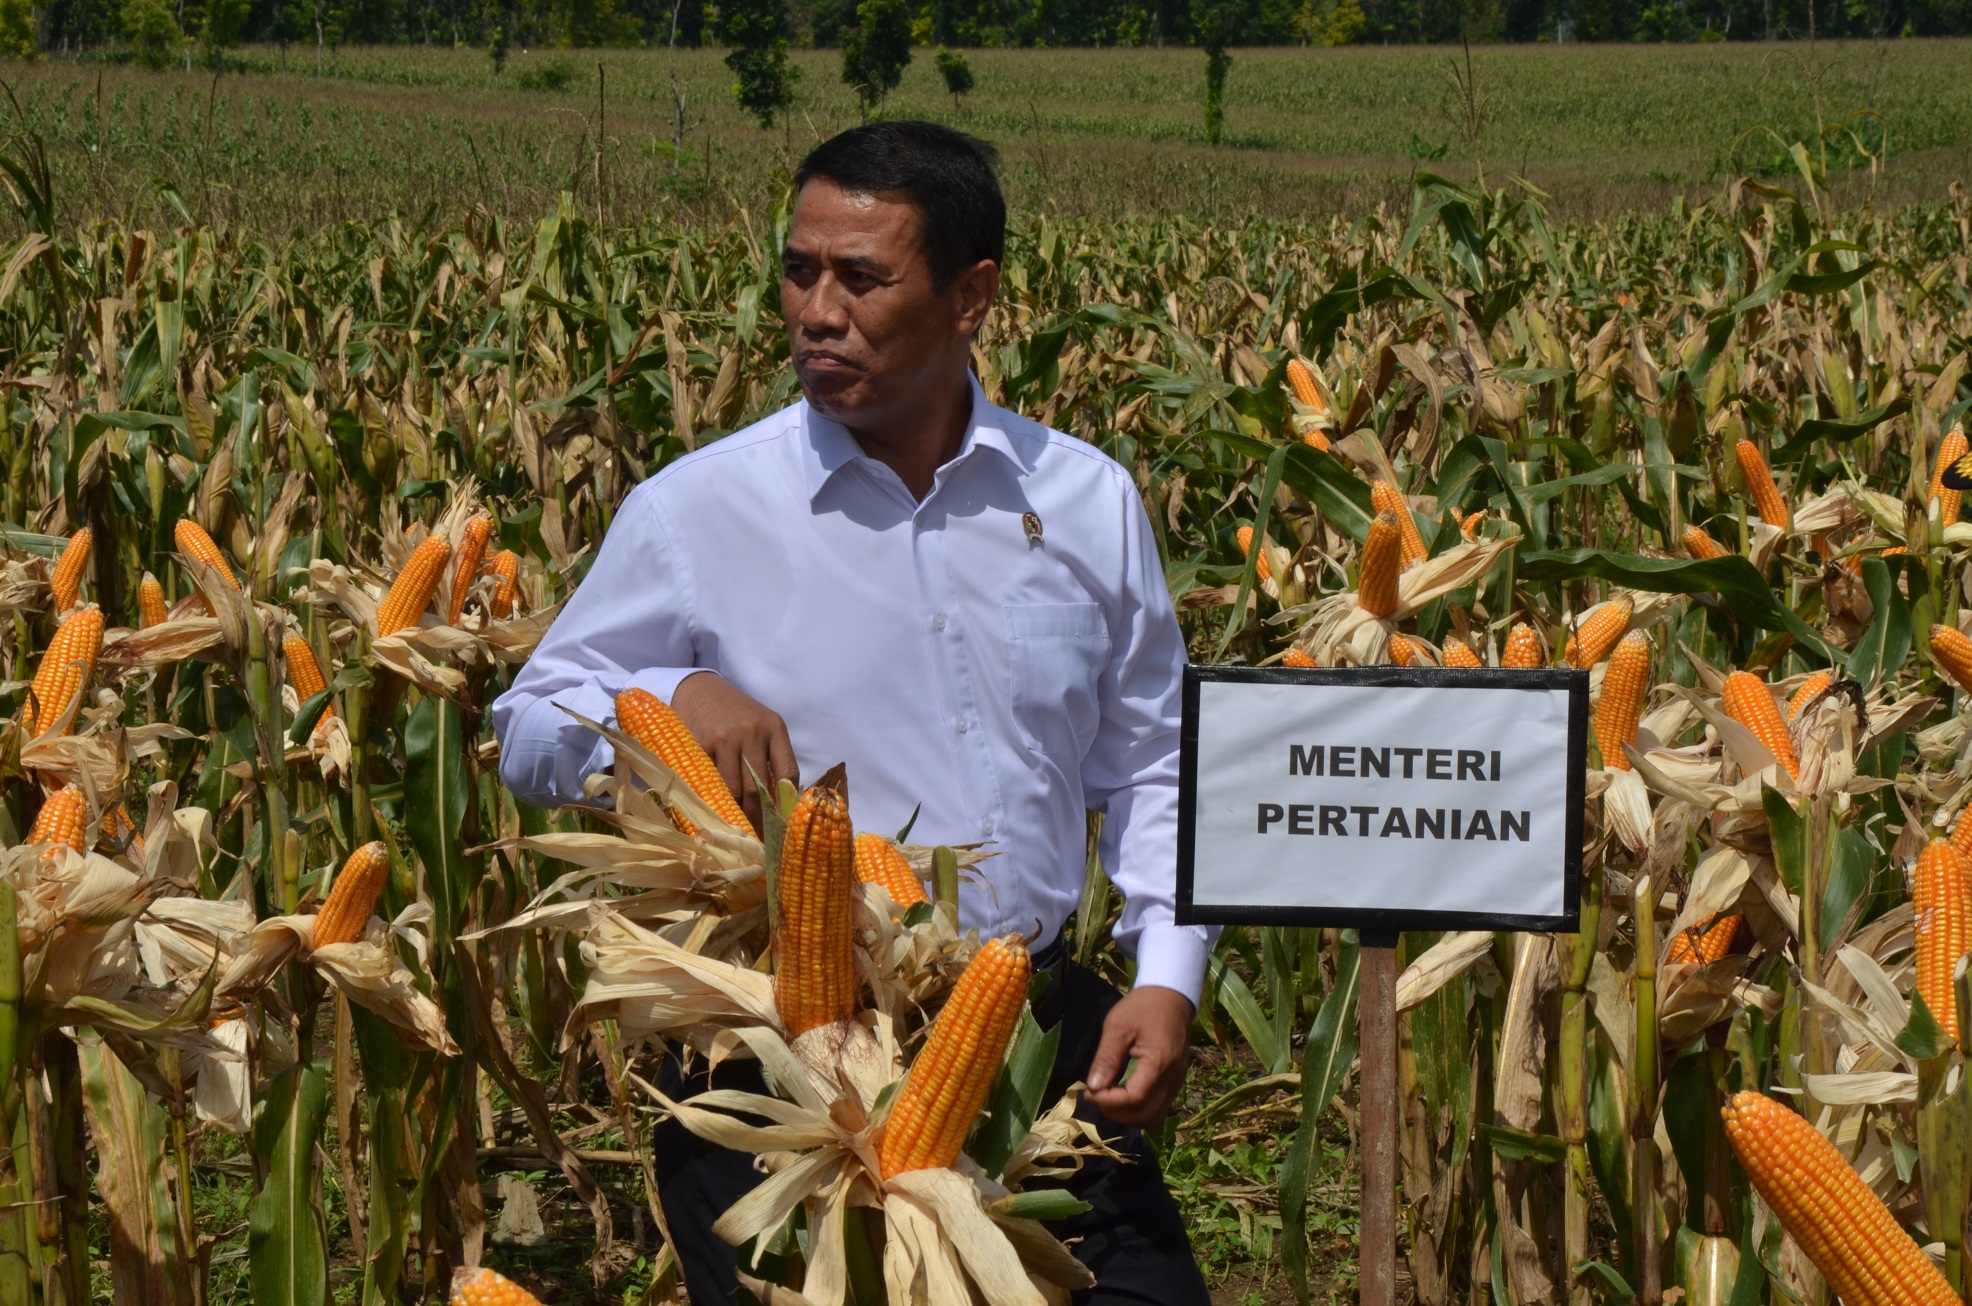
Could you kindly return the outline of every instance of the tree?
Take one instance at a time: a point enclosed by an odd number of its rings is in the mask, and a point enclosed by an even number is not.
[[[125,0],[122,12],[123,32],[130,41],[135,58],[144,67],[160,72],[170,66],[183,44],[183,35],[172,7],[166,0]]]
[[[1205,99],[1206,135],[1211,144],[1218,144],[1222,135],[1224,91],[1231,61],[1227,48],[1234,36],[1243,12],[1235,0],[1191,0],[1191,16],[1195,42],[1207,55]]]
[[[936,50],[934,58],[936,67],[953,99],[955,111],[958,109],[961,97],[969,93],[975,87],[975,79],[968,62],[962,53],[941,46]]]
[[[35,15],[30,0],[0,0],[0,55],[32,60],[37,54],[35,35]]]
[[[202,50],[211,67],[216,71],[223,68],[223,51],[240,41],[251,13],[251,0],[206,0],[203,17],[199,27],[199,34]]]
[[[769,127],[792,104],[792,87],[798,71],[787,64],[791,30],[786,0],[729,0],[719,6],[715,36],[732,47],[725,61],[736,77],[734,96],[742,108],[756,118],[762,127]]]
[[[900,83],[903,72],[912,59],[910,0],[862,0],[857,9],[857,26],[844,38],[842,81],[855,89],[865,122]]]
[[[497,2],[487,6],[486,17],[489,55],[493,64],[496,82],[502,78],[509,55],[511,42],[511,18],[508,6]]]

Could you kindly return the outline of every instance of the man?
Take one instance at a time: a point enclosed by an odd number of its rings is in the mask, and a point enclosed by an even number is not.
[[[1058,979],[1038,1018],[1064,1022],[1053,1092],[1086,1079],[1085,1105],[1131,1160],[1090,1165],[1072,1186],[1095,1209],[1059,1227],[1100,1280],[1089,1302],[1201,1306],[1208,1300],[1179,1216],[1138,1130],[1164,1118],[1183,1083],[1189,1030],[1211,934],[1172,923],[1179,685],[1185,655],[1148,521],[1129,474],[1091,446],[990,405],[970,371],[972,341],[998,294],[1006,212],[986,143],[931,123],[889,122],[855,128],[821,145],[803,162],[783,264],[782,309],[804,401],[675,463],[627,497],[590,573],[495,712],[505,782],[521,799],[546,806],[582,800],[582,778],[612,765],[609,747],[556,706],[610,720],[617,691],[639,686],[670,702],[757,821],[753,776],[811,780],[845,760],[855,826],[894,833],[917,811],[916,841],[989,844],[997,853],[960,892],[962,922],[983,935],[1035,932],[1036,966]],[[735,1289],[733,1253],[709,1228],[758,1178],[749,1158],[702,1143],[672,1123],[657,1138],[661,1194],[694,1303],[729,1302]],[[1126,997],[1063,959],[1059,930],[1079,899],[1087,809],[1105,811],[1103,861],[1126,899],[1116,938],[1136,959],[1136,985]],[[758,1069],[727,1062],[717,1082],[735,1085]]]

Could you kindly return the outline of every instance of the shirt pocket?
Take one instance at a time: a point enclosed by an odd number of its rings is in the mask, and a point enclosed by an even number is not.
[[[1100,605],[1092,602],[1004,604],[1004,620],[1009,652],[1012,715],[1026,746],[1055,760],[1066,770],[1075,769],[1093,741],[1100,719],[1099,683],[1109,660],[1110,638]]]

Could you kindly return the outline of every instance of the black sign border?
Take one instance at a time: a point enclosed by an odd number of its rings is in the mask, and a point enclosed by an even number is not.
[[[1175,920],[1179,924],[1352,928],[1381,935],[1405,931],[1480,930],[1575,933],[1579,930],[1589,704],[1589,673],[1577,669],[1413,668],[1385,667],[1309,668],[1193,665],[1184,668],[1180,763],[1176,901]],[[1208,682],[1442,689],[1473,688],[1563,691],[1569,695],[1566,818],[1563,914],[1556,916],[1451,911],[1197,904],[1193,897],[1196,824],[1199,685]]]

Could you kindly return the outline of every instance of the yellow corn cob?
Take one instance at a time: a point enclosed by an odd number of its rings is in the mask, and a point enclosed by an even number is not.
[[[1962,492],[1944,485],[1942,480],[1943,472],[1964,457],[1968,451],[1968,443],[1961,426],[1955,427],[1941,440],[1929,488],[1929,499],[1940,502],[1941,524],[1948,526],[1958,522],[1962,501]]]
[[[140,583],[139,597],[140,627],[147,629],[161,624],[168,620],[168,607],[161,584],[154,575],[146,571]]]
[[[1810,701],[1829,687],[1833,682],[1832,672],[1822,671],[1811,675],[1798,687],[1790,699],[1787,708],[1787,718],[1791,722]]]
[[[1402,566],[1406,568],[1427,557],[1427,551],[1412,515],[1401,494],[1389,482],[1378,480],[1371,485],[1371,507],[1380,514],[1385,511],[1391,512],[1395,517],[1402,535]]]
[[[1707,560],[1727,556],[1727,551],[1699,525],[1690,525],[1685,528],[1682,537],[1683,547],[1692,558],[1699,560]]]
[[[1960,857],[1963,864],[1972,867],[1972,804],[1961,810],[1952,828],[1950,842],[1954,850]]]
[[[430,604],[451,553],[451,546],[441,536],[431,535],[420,543],[393,582],[384,601],[376,612],[376,633],[379,638],[416,625]]]
[[[1285,369],[1286,378],[1295,397],[1301,404],[1314,410],[1318,414],[1325,414],[1327,409],[1310,370],[1299,358],[1290,358]]]
[[[1441,664],[1447,667],[1478,668],[1483,667],[1483,662],[1467,644],[1455,637],[1446,639],[1441,650]]]
[[[1955,1041],[1961,1031],[1954,984],[1954,972],[1960,959],[1972,948],[1972,886],[1968,885],[1965,864],[1950,842],[1934,838],[1918,858],[1912,894],[1915,917],[1915,989],[1947,1035]]]
[[[1283,655],[1281,665],[1298,668],[1317,668],[1320,664],[1312,655],[1297,647],[1290,647]]]
[[[390,860],[386,845],[380,840],[363,845],[351,853],[333,882],[329,896],[314,917],[313,946],[317,948],[357,940],[362,937],[380,896],[390,869]]]
[[[860,988],[851,938],[852,898],[856,878],[852,831],[845,799],[837,789],[824,782],[808,788],[788,816],[777,872],[778,921],[774,939],[776,1005],[790,1037],[855,1016]]]
[[[1963,689],[1972,691],[1972,639],[1955,628],[1941,624],[1934,624],[1930,627],[1929,638],[1932,657],[1938,667]]]
[[[1412,641],[1400,634],[1393,633],[1389,638],[1387,653],[1392,664],[1401,667],[1408,667],[1418,660],[1420,654]]]
[[[289,682],[303,703],[327,687],[326,679],[311,646],[299,633],[289,633],[283,640],[283,652]],[[315,729],[319,731],[323,722],[335,715],[334,704],[332,699],[325,704]]]
[[[1741,439],[1735,447],[1735,453],[1745,481],[1748,493],[1761,519],[1768,524],[1785,530],[1791,525],[1791,512],[1782,497],[1768,465],[1759,448],[1751,440]]]
[[[32,683],[29,699],[22,712],[23,724],[29,736],[34,736],[36,719],[52,721],[64,711],[76,694],[85,690],[92,675],[102,644],[104,620],[101,610],[92,603],[73,610],[60,626],[42,658]]]
[[[1544,666],[1544,651],[1538,633],[1527,623],[1515,623],[1503,648],[1500,665],[1507,668],[1534,669]]]
[[[1755,1091],[1737,1093],[1722,1112],[1728,1137],[1752,1185],[1846,1306],[1958,1306],[1959,1300],[1944,1278],[1833,1144],[1800,1115]]]
[[[140,857],[145,853],[145,842],[126,806],[120,804],[105,812],[100,823],[102,838],[122,849],[126,845]]]
[[[928,901],[921,881],[902,852],[892,840],[873,833],[863,832],[854,836],[854,864],[857,877],[861,883],[881,885],[899,908],[908,908]]]
[[[1844,566],[1851,574],[1860,576],[1865,555],[1859,553],[1850,555],[1846,560]],[[1885,559],[1907,553],[1907,546],[1898,545],[1884,548],[1875,555]]]
[[[1760,677],[1746,671],[1734,671],[1726,677],[1722,691],[1722,707],[1727,715],[1751,731],[1773,754],[1790,776],[1798,776],[1798,764],[1787,727],[1765,683]]]
[[[1331,449],[1330,442],[1325,434],[1320,430],[1312,426],[1301,432],[1300,438],[1304,444],[1320,452],[1328,453]]]
[[[77,531],[68,541],[54,568],[50,582],[53,610],[58,615],[65,613],[76,601],[83,575],[90,558],[93,538],[90,530],[85,527]]]
[[[1730,949],[1742,919],[1739,915],[1722,913],[1707,921],[1680,932],[1671,941],[1664,959],[1669,963],[1707,964],[1721,960]]]
[[[883,1132],[879,1151],[881,1173],[886,1179],[908,1171],[952,1166],[984,1104],[1026,1002],[1031,966],[1027,951],[1016,936],[1007,936],[984,944],[970,961],[936,1020],[897,1097]]]
[[[179,552],[214,568],[236,591],[241,588],[230,566],[209,533],[195,521],[189,518],[181,518],[175,527],[174,538]]]
[[[69,785],[51,795],[43,802],[26,840],[28,844],[66,845],[78,852],[86,852],[88,848],[84,833],[87,827],[85,797],[78,787]]]
[[[519,1285],[490,1269],[480,1268],[455,1270],[451,1291],[450,1306],[542,1306],[538,1298]]]
[[[1463,518],[1460,524],[1462,535],[1468,540],[1477,540],[1477,526],[1485,518],[1485,511],[1481,509]]]
[[[1608,656],[1626,632],[1634,610],[1633,599],[1624,594],[1600,606],[1581,622],[1567,643],[1563,655],[1564,661],[1575,667],[1585,669],[1595,666]]]
[[[513,614],[517,600],[518,586],[519,556],[511,550],[503,550],[496,554],[488,565],[489,572],[498,578],[489,601],[489,613],[495,620],[505,620]]]
[[[485,552],[494,524],[491,518],[482,516],[471,519],[463,526],[454,582],[449,602],[446,625],[457,626],[463,610],[465,599],[479,574]]]
[[[1604,769],[1630,770],[1631,766],[1623,751],[1623,745],[1635,743],[1643,703],[1646,691],[1651,658],[1650,645],[1642,632],[1632,632],[1621,641],[1612,655],[1605,673],[1594,717],[1594,727]]]
[[[1236,539],[1243,558],[1251,556],[1255,529],[1249,525],[1241,525],[1236,532]],[[1267,558],[1266,551],[1263,546],[1256,567],[1256,576],[1258,580],[1265,581],[1271,578],[1271,568]]]
[[[1388,618],[1396,610],[1398,599],[1398,574],[1401,569],[1402,535],[1396,513],[1381,510],[1370,526],[1365,539],[1358,582],[1357,604],[1377,618]]]
[[[618,728],[659,757],[696,795],[737,830],[753,833],[753,827],[711,759],[672,708],[650,692],[633,687],[620,692],[614,701]],[[675,809],[671,814],[682,832],[696,836],[696,827]]]

